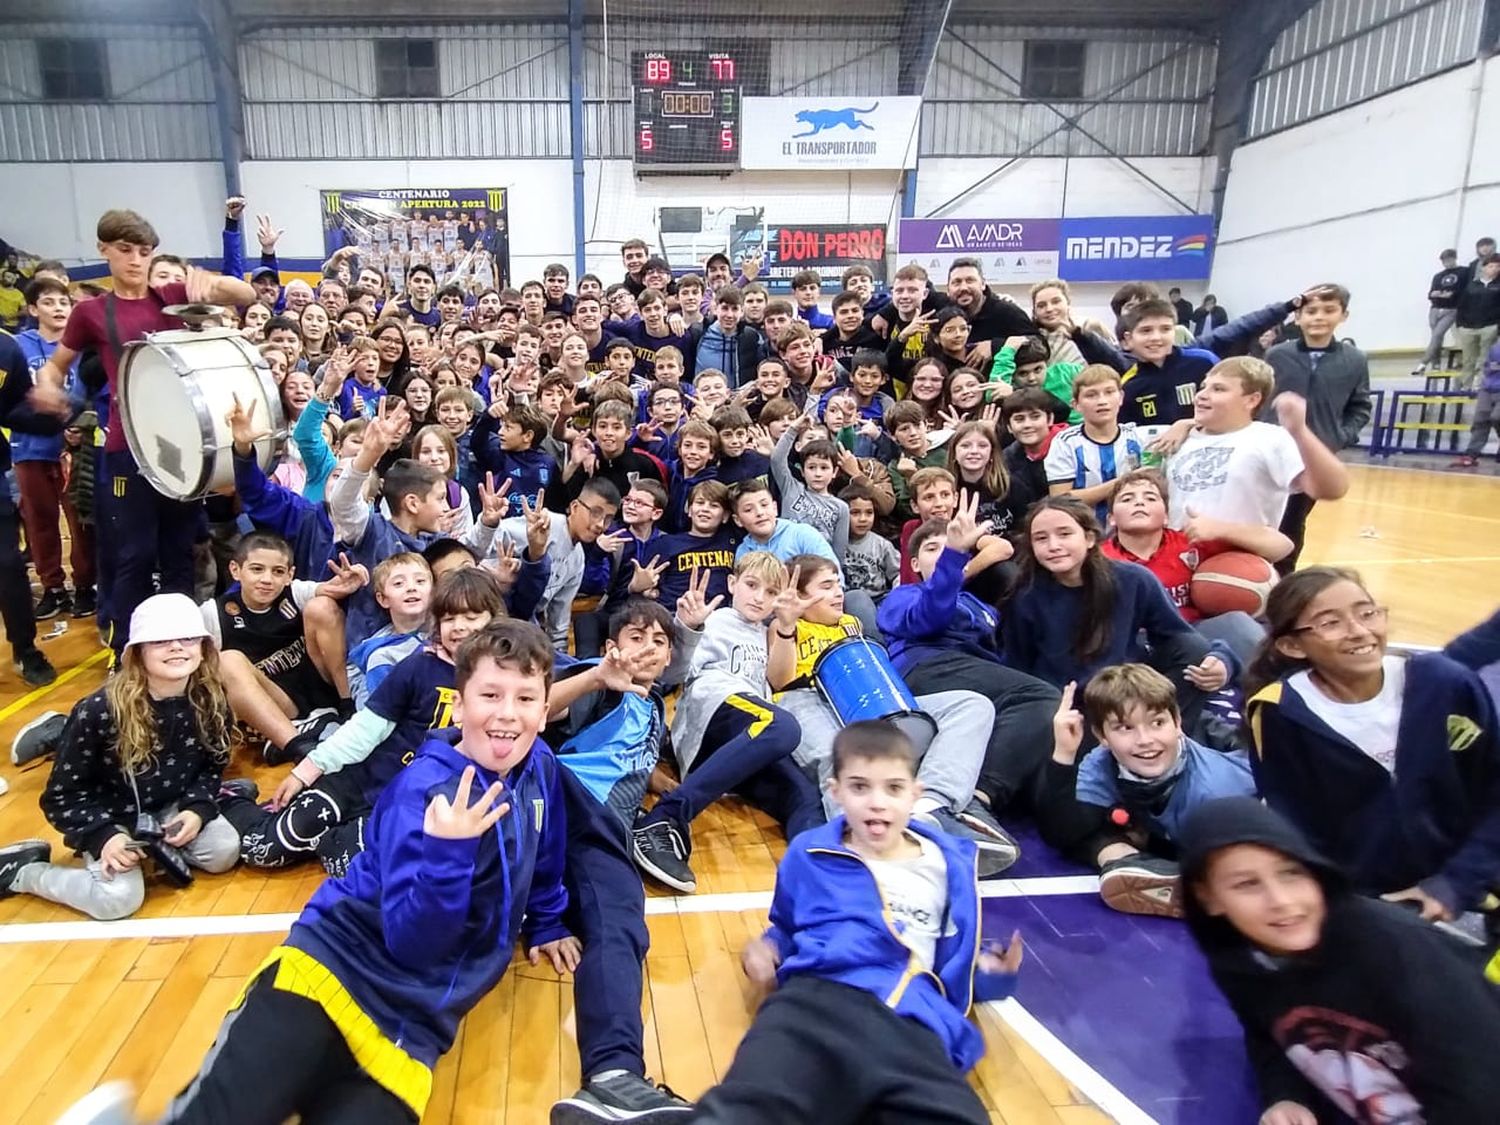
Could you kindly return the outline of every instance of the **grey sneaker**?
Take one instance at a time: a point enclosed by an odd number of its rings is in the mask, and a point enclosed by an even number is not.
[[[117,1081],[98,1087],[76,1102],[57,1119],[55,1125],[134,1125],[139,1120],[134,1111],[136,1099],[132,1088],[127,1082]]]
[[[1109,862],[1102,868],[1100,878],[1100,893],[1106,904],[1116,910],[1127,913],[1176,918],[1183,918],[1181,877],[1178,863],[1162,858],[1140,853]]]
[[[592,1125],[599,1122],[631,1122],[635,1125],[665,1125],[686,1120],[693,1107],[664,1085],[651,1083],[647,1078],[622,1071],[589,1079],[573,1097],[554,1103],[550,1115],[550,1125]]]
[[[917,814],[912,818],[954,837],[972,841],[978,848],[978,877],[985,878],[999,874],[1014,864],[1019,857],[1019,846],[995,824],[994,829],[998,837],[991,832],[978,830],[944,806],[927,813]]]
[[[10,758],[13,765],[22,766],[51,754],[55,751],[68,717],[57,711],[48,711],[25,725],[18,731],[11,745]]]

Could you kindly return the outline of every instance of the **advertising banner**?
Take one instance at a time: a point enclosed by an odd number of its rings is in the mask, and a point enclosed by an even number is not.
[[[1207,279],[1210,275],[1214,227],[1211,215],[1178,215],[1149,217],[1107,217],[1062,219],[1060,277],[1072,281],[1193,280]]]
[[[917,129],[921,104],[921,97],[875,97],[859,99],[804,97],[748,97],[743,100],[742,119],[741,164],[742,169],[813,170],[905,169],[915,166]]]
[[[740,263],[744,254],[764,250],[764,259],[758,279],[774,296],[791,293],[791,278],[803,270],[815,270],[821,275],[823,296],[831,297],[839,291],[843,271],[851,265],[863,265],[870,269],[878,286],[884,283],[887,276],[886,265],[887,227],[883,224],[769,224],[765,227],[736,232],[729,255],[733,262]]]
[[[979,258],[986,280],[1004,284],[1028,283],[1057,276],[1060,220],[1033,218],[947,218],[939,219],[901,219],[898,230],[898,264],[913,262],[924,267],[940,285],[954,259],[961,257]]]
[[[320,191],[326,254],[350,245],[358,249],[357,268],[373,267],[387,276],[398,294],[404,289],[405,272],[420,263],[432,269],[439,287],[455,282],[472,293],[510,283],[507,188],[340,189]]]

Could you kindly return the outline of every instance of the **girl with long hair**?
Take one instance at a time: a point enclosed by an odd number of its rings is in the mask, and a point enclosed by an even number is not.
[[[939,429],[943,424],[940,414],[945,402],[946,368],[937,358],[925,357],[913,364],[909,376],[907,400],[915,402],[922,406],[926,414],[929,429]]]
[[[304,307],[298,318],[300,334],[302,341],[302,354],[306,361],[308,371],[314,371],[330,357],[336,346],[336,340],[327,311],[322,305],[314,303]]]
[[[1442,653],[1401,654],[1388,651],[1388,616],[1355,571],[1331,567],[1309,567],[1285,577],[1272,590],[1266,607],[1267,637],[1246,672],[1246,717],[1253,750],[1252,767],[1265,800],[1305,832],[1315,847],[1348,872],[1357,889],[1409,902],[1428,919],[1447,919],[1481,904],[1500,881],[1500,740],[1493,702],[1476,674]]]
[[[956,480],[961,495],[978,496],[978,521],[989,521],[994,534],[1006,535],[1024,518],[1025,510],[1017,510],[1009,501],[1010,479],[1001,455],[1000,443],[991,423],[972,420],[960,423],[947,444],[948,457],[947,467]]]
[[[117,672],[102,688],[77,703],[56,737],[56,759],[40,802],[44,814],[69,847],[86,857],[85,867],[52,863],[49,844],[31,839],[0,849],[0,895],[25,893],[65,905],[101,921],[127,917],[139,910],[145,897],[142,863],[148,859],[180,887],[191,881],[190,866],[216,874],[229,870],[239,858],[240,834],[218,814],[217,803],[229,754],[230,710],[218,669],[218,657],[199,609],[185,594],[154,594],[132,614],[129,639]]]
[[[372,335],[379,352],[379,367],[377,378],[382,387],[397,384],[403,379],[410,367],[410,355],[406,339],[406,331],[399,320],[385,320],[376,325]]]
[[[1191,727],[1207,695],[1226,686],[1235,665],[1226,645],[1206,642],[1181,618],[1154,574],[1138,564],[1112,561],[1100,551],[1102,532],[1090,506],[1064,495],[1039,500],[1025,516],[1018,587],[1002,614],[1005,663],[1060,687],[1074,682],[1081,693],[1088,680],[1104,665],[1147,662],[1174,681],[1186,729]]]

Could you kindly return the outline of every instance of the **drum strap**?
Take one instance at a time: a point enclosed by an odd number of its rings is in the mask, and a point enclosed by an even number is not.
[[[116,301],[114,293],[110,292],[106,297],[104,316],[107,337],[115,359],[118,371],[118,365],[123,356],[123,349],[118,330],[116,316]]]

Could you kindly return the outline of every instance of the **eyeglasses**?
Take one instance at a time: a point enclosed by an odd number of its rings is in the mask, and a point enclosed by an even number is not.
[[[601,526],[606,526],[614,514],[613,508],[598,509],[581,501],[574,501],[589,515],[591,523]]]
[[[147,646],[160,651],[166,651],[179,646],[185,649],[190,649],[199,643],[202,638],[173,638],[162,640],[156,640],[145,642]]]
[[[1385,621],[1388,614],[1388,607],[1376,605],[1366,605],[1357,608],[1349,614],[1329,614],[1307,625],[1299,626],[1291,630],[1294,635],[1310,632],[1325,640],[1336,640],[1353,631],[1354,626],[1370,629]]]

